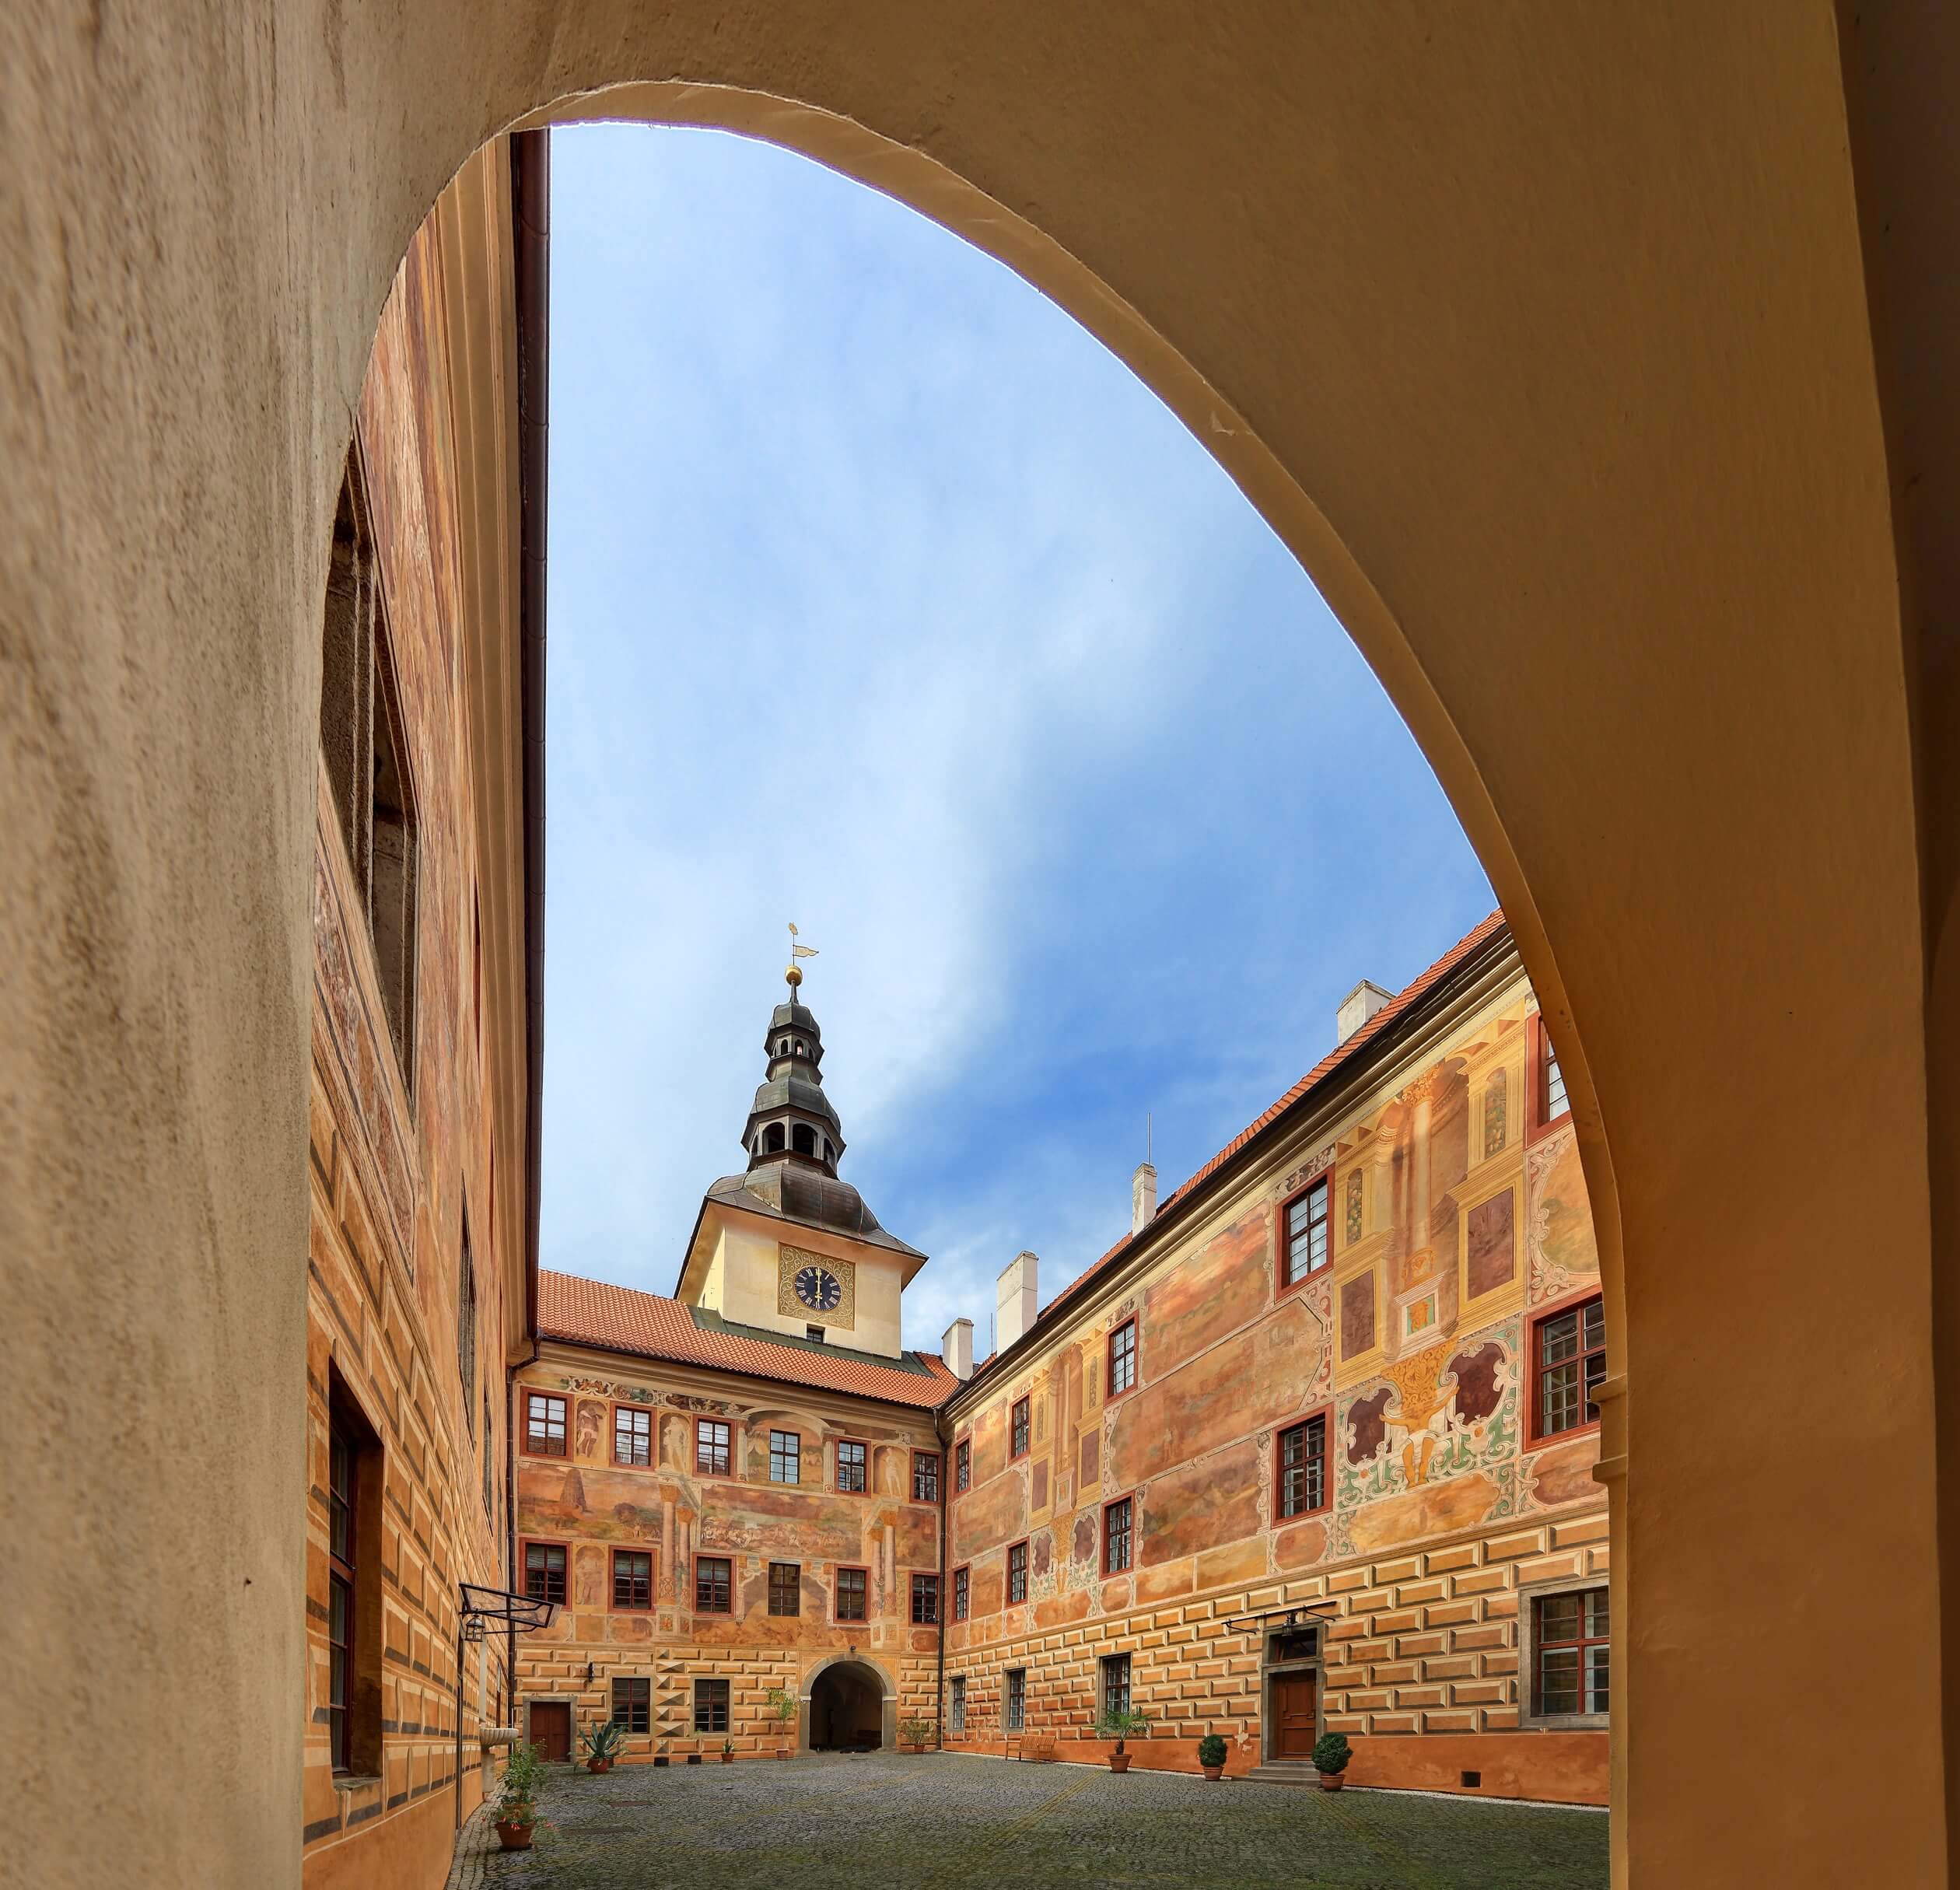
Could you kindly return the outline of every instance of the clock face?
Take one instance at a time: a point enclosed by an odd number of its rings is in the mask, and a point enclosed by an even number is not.
[[[838,1279],[826,1269],[811,1265],[802,1268],[795,1276],[795,1290],[799,1300],[809,1310],[828,1312],[835,1310],[839,1303],[842,1290]]]

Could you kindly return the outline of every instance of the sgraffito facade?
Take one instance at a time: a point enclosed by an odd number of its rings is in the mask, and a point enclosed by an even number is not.
[[[508,1641],[499,1633],[460,1643],[460,1584],[508,1587],[507,1374],[528,1320],[522,867],[492,778],[513,772],[498,740],[514,740],[514,601],[498,544],[465,526],[473,493],[509,474],[515,429],[509,324],[488,320],[510,269],[510,151],[501,141],[474,158],[412,241],[383,312],[358,409],[327,576],[315,830],[310,1157],[306,1647],[303,1875],[309,1888],[427,1886],[445,1874],[455,1822],[478,1804],[499,1761],[480,1731],[510,1711]]]
[[[1605,1496],[1596,1484],[1598,1266],[1570,1123],[1529,989],[1494,921],[1331,1064],[1052,1306],[1028,1335],[950,1400],[942,1419],[957,1470],[950,1506],[949,1745],[997,1752],[1034,1740],[1064,1755],[1089,1755],[1097,1707],[1114,1693],[1153,1718],[1135,1762],[1189,1767],[1199,1734],[1222,1733],[1248,1766],[1305,1760],[1318,1731],[1349,1735],[1354,1782],[1605,1801]]]

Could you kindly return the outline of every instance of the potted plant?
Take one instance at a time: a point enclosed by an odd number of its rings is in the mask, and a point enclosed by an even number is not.
[[[1216,1782],[1222,1777],[1228,1753],[1227,1741],[1216,1733],[1206,1734],[1198,1741],[1197,1755],[1205,1779]]]
[[[936,1724],[933,1720],[920,1717],[911,1717],[900,1721],[898,1730],[901,1752],[916,1755],[923,1752],[936,1738]]]
[[[520,1743],[513,1746],[499,1787],[494,1821],[502,1849],[507,1851],[530,1849],[534,1830],[538,1821],[535,1797],[544,1773],[537,1745]]]
[[[1353,1756],[1352,1745],[1344,1735],[1328,1732],[1318,1737],[1312,1749],[1311,1760],[1319,1775],[1319,1783],[1323,1790],[1338,1790],[1344,1785],[1344,1773]]]
[[[1120,1773],[1128,1771],[1131,1757],[1125,1750],[1125,1741],[1130,1738],[1143,1738],[1147,1734],[1150,1721],[1144,1713],[1130,1708],[1105,1708],[1097,1720],[1096,1736],[1115,1741],[1114,1749],[1108,1757],[1111,1771]]]
[[[725,1765],[733,1762],[735,1755],[732,1738],[725,1738],[720,1749],[721,1762]]]
[[[582,1745],[586,1752],[588,1770],[596,1774],[610,1770],[624,1744],[625,1730],[617,1721],[610,1720],[593,1726],[582,1737]]]
[[[789,1729],[798,1717],[799,1702],[795,1692],[779,1688],[771,1691],[767,1698],[768,1708],[781,1730],[781,1740],[775,1754],[779,1759],[786,1760],[792,1756],[793,1745],[789,1737]]]

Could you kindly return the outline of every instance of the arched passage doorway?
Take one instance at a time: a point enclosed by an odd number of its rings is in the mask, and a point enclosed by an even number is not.
[[[75,1475],[23,1475],[7,1514],[18,1539],[56,1538],[79,1510],[113,1513],[146,1570],[152,1618],[218,1622],[173,1642],[89,1609],[53,1556],[29,1572],[10,1612],[6,1662],[20,1698],[56,1694],[86,1668],[135,1688],[100,1726],[108,1766],[140,1780],[142,1727],[163,1714],[230,1773],[261,1783],[181,1869],[216,1885],[285,1883],[301,1800],[296,1699],[211,1661],[214,1645],[299,1687],[303,1544],[292,1522],[305,1336],[292,1256],[305,1252],[306,828],[322,558],[373,321],[409,233],[471,149],[525,114],[653,116],[772,135],[897,193],[1009,260],[1112,345],[1203,436],[1314,576],[1409,719],[1486,862],[1564,1050],[1609,1286],[1620,1610],[1619,1843],[1646,1881],[1689,1885],[1769,1868],[1791,1882],[1944,1875],[1938,1447],[1927,1072],[1950,1094],[1960,1049],[1926,1031],[1926,947],[1920,810],[1954,805],[1953,760],[1915,747],[1889,494],[1917,481],[1887,460],[1839,42],[1850,18],[1828,4],[1647,9],[1249,8],[1202,36],[1179,9],[1152,9],[1115,46],[1099,13],[849,1],[810,25],[753,1],[670,9],[438,0],[383,16],[303,6],[278,31],[186,10],[149,31],[34,9],[19,23],[34,136],[2,188],[22,234],[0,498],[23,527],[0,554],[23,723],[7,744],[0,915],[22,945],[5,991],[10,1282],[23,1305],[0,1362],[9,1433],[44,1434],[51,1386],[117,1386],[54,1412]],[[54,1794],[29,1794],[19,1837],[47,1877],[152,1851],[178,1822],[137,1788],[77,1836]],[[1882,1726],[1888,1746],[1853,1794],[1790,1790],[1828,1773],[1839,1727]],[[1849,1324],[1857,1357],[1784,1423],[1810,1363],[1837,1359]],[[261,1423],[186,1426],[213,1387]],[[216,1515],[244,1580],[213,1586]],[[1731,1440],[1747,1474],[1713,1477],[1711,1438]]]
[[[891,1749],[895,1745],[897,1698],[887,1678],[872,1663],[852,1657],[839,1657],[815,1671],[803,1696],[803,1748],[809,1752]]]

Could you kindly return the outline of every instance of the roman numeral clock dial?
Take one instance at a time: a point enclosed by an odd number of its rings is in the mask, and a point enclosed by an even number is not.
[[[828,1269],[807,1265],[799,1270],[795,1277],[795,1289],[798,1300],[807,1308],[813,1311],[831,1312],[839,1304],[842,1290],[838,1280]]]

